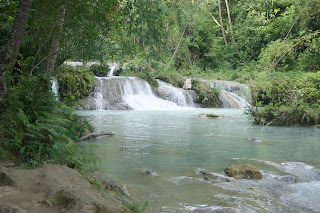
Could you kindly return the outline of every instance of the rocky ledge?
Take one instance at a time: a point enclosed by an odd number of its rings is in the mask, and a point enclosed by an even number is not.
[[[93,181],[102,178],[95,173],[88,176],[89,181],[76,170],[64,166],[51,164],[47,164],[31,170],[21,169],[13,169],[0,166],[0,212],[13,212],[17,213],[30,212],[36,213],[51,212],[69,212],[73,213],[84,212],[128,212],[128,208],[123,203],[127,199],[125,194],[128,192],[123,188],[116,186],[114,181],[107,179],[101,184],[105,186],[105,189],[96,190],[97,183],[93,185]]]

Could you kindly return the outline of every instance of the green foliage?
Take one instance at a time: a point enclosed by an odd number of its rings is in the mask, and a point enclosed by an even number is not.
[[[0,159],[3,159],[4,160],[8,158],[9,152],[2,147],[0,145]]]
[[[54,100],[53,94],[49,92],[51,90],[48,87],[50,80],[36,77],[32,77],[31,79],[26,79],[22,78],[19,85],[10,89],[3,100],[1,102],[1,119],[4,123],[5,135],[11,141],[6,145],[17,154],[19,153],[22,160],[27,161],[34,159],[38,161],[53,158],[57,155],[57,150],[54,149],[54,144],[65,142],[69,140],[66,134],[67,131],[66,126],[69,121],[58,115],[62,113],[61,112],[59,107],[60,103]]]
[[[35,76],[25,78],[21,76],[18,84],[10,89],[6,95],[0,102],[0,119],[3,123],[4,131],[3,129],[4,145],[2,142],[1,147],[11,153],[26,164],[35,166],[47,161],[53,160],[69,155],[71,156],[70,151],[78,151],[82,157],[80,158],[70,157],[70,159],[78,159],[76,162],[80,168],[85,164],[92,161],[91,154],[84,151],[79,151],[72,140],[77,139],[92,129],[89,123],[78,116],[74,114],[73,110],[67,107],[60,102],[56,101],[54,96],[50,90],[50,79],[44,76],[40,77]]]
[[[278,107],[274,106],[273,104],[269,104],[269,105],[262,108],[255,108],[250,110],[249,112],[256,122],[263,125],[285,126],[304,125],[320,125],[320,108],[312,108],[305,104],[291,105],[285,105]]]
[[[149,202],[147,200],[144,204],[140,205],[139,203],[135,202],[134,202],[128,206],[131,213],[141,213],[145,212],[147,205],[148,207]]]
[[[219,95],[220,93],[220,89],[214,88],[210,88],[210,87],[207,83],[197,79],[193,79],[192,82],[192,89],[195,90],[198,94],[198,102],[203,104],[206,107],[219,107],[220,105]]]
[[[82,145],[73,141],[70,141],[70,142],[63,145],[63,149],[61,150],[60,155],[56,160],[57,163],[61,164],[66,165],[69,167],[77,169],[81,171],[85,169],[87,165],[93,164],[99,161],[99,159],[95,153],[96,152],[94,152],[97,147],[98,146],[90,145]]]
[[[162,71],[157,74],[156,77],[157,78],[164,81],[169,83],[176,87],[181,88],[183,87],[184,78],[183,75],[177,72],[169,71]]]
[[[124,68],[120,74],[122,76],[134,76],[145,80],[149,83],[153,90],[159,86],[157,81],[155,80],[156,74],[158,71],[158,69],[161,69],[162,65],[154,60],[150,60],[148,61],[144,59],[140,60],[136,60],[125,63]]]
[[[101,77],[103,77],[107,76],[107,75],[110,70],[110,69],[108,65],[103,65],[93,64],[95,65],[91,65],[90,68],[90,72],[91,72],[95,75]]]
[[[59,83],[59,95],[61,100],[68,105],[71,106],[79,99],[83,98],[86,95],[88,95],[91,89],[94,79],[93,74],[87,69],[76,69],[69,66],[61,66],[58,71],[56,75],[57,78]]]

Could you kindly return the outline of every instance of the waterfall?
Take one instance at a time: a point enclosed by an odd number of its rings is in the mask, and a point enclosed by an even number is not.
[[[58,97],[58,94],[59,86],[57,78],[53,77],[52,78],[50,81],[51,83],[51,89],[53,93],[56,97]],[[55,98],[57,99],[59,98]]]
[[[180,107],[173,102],[161,99],[155,96],[152,92],[150,85],[145,81],[141,79],[133,77],[95,77],[95,81],[92,88],[91,92],[87,98],[81,100],[82,104],[82,107],[78,107],[79,109],[92,110],[124,110],[128,109],[141,110],[148,110],[171,109],[179,109]]]
[[[107,75],[109,77],[110,77],[114,76],[114,72],[118,70],[120,65],[119,63],[108,63],[108,65],[110,69],[110,70]]]
[[[222,106],[220,107],[227,108],[246,108],[250,107],[251,97],[250,91],[248,86],[237,82],[217,80],[213,82],[207,81],[207,84],[212,88],[220,88],[221,90],[220,96],[219,98],[222,104]]]
[[[177,88],[170,84],[160,80],[157,80],[159,84],[159,87],[156,89],[155,94],[162,99],[170,101],[175,103],[179,106],[186,107],[192,107],[194,104],[194,98],[196,95],[194,91],[189,90],[185,90],[181,88]]]

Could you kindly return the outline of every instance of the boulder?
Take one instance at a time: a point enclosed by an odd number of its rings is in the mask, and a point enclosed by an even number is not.
[[[224,170],[227,176],[232,177],[239,179],[262,179],[262,173],[255,167],[249,164],[245,164],[239,165],[234,164],[230,165]]]

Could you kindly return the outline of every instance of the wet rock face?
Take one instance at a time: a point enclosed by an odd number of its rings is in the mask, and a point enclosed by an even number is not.
[[[245,164],[239,165],[231,164],[233,165],[230,165],[224,170],[227,176],[232,177],[239,179],[262,179],[262,173],[255,167],[249,164]]]
[[[191,78],[190,81],[190,89],[189,87],[185,89],[175,87],[172,85],[158,79],[157,81],[158,81],[159,86],[155,91],[156,96],[164,100],[167,100],[175,103],[179,106],[186,107],[192,107],[197,97],[197,95],[195,91],[191,90]]]

